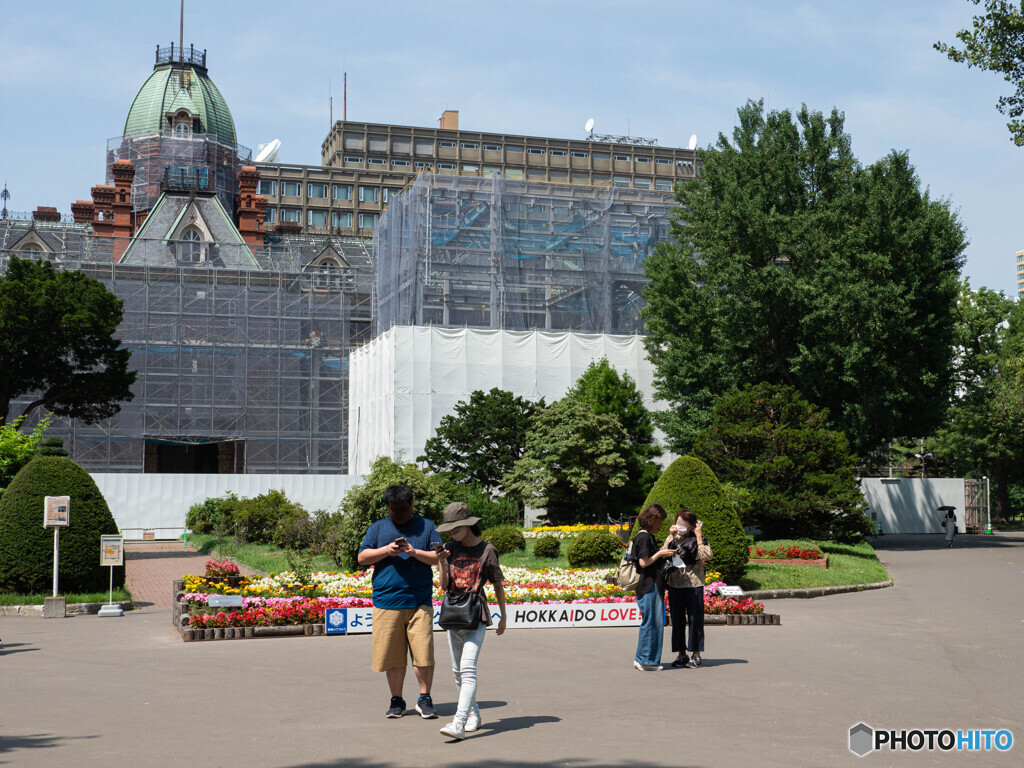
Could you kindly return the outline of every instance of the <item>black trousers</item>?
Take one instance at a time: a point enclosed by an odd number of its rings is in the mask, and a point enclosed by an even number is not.
[[[676,653],[687,651],[691,653],[704,653],[704,587],[686,588],[676,588],[668,587],[668,596],[672,627],[671,640],[671,650]],[[687,644],[687,628],[689,641]]]

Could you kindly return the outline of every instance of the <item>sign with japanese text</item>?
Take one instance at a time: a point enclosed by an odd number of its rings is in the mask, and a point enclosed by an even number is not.
[[[44,527],[67,527],[69,524],[69,516],[70,496],[46,496],[44,499]]]
[[[123,566],[123,536],[119,535],[101,535],[101,549],[100,566]]]

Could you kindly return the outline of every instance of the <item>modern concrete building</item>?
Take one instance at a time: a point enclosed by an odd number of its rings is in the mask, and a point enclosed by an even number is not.
[[[1024,296],[1024,251],[1018,251],[1016,254],[1017,278],[1017,283],[1018,297]]]

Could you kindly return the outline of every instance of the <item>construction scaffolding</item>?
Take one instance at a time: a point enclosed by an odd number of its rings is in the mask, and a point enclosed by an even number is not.
[[[136,170],[132,185],[131,198],[135,211],[150,211],[164,189],[179,190],[214,191],[227,211],[234,211],[238,192],[238,173],[243,165],[251,164],[252,153],[250,149],[241,145],[228,145],[221,142],[216,135],[195,133],[187,137],[178,136],[170,131],[160,131],[155,133],[111,138],[107,143],[106,166],[106,184],[114,184],[112,168],[117,160],[130,160]]]
[[[132,351],[131,368],[139,373],[132,402],[123,403],[119,414],[94,426],[55,417],[47,434],[64,438],[71,457],[91,472],[196,471],[297,474],[347,471],[348,355],[352,347],[370,340],[370,273],[366,247],[361,241],[312,237],[280,238],[261,249],[251,249],[262,267],[248,270],[183,265],[171,267],[111,263],[111,239],[82,234],[75,225],[49,225],[54,254],[0,250],[0,270],[6,271],[8,255],[51,259],[59,269],[77,269],[102,282],[125,303],[117,337]],[[315,258],[329,247],[345,266],[321,269]],[[182,469],[183,462],[205,451],[206,469]],[[10,407],[15,417],[31,399],[26,395]],[[16,241],[8,232],[0,231],[0,243]],[[0,221],[1,230],[14,224]],[[36,411],[33,422],[45,415]]]
[[[464,326],[510,330],[572,330],[581,332],[627,334],[643,331],[641,292],[647,281],[642,264],[657,242],[667,237],[672,201],[662,194],[617,187],[591,187],[506,179],[424,174],[391,202],[375,232],[373,242],[374,338],[394,325]]]

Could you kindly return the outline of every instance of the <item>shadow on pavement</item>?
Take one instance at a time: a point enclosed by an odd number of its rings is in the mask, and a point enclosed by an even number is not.
[[[19,750],[48,748],[58,746],[61,742],[97,738],[96,736],[80,737],[69,737],[44,734],[30,734],[28,735],[5,735],[0,741],[0,756]],[[0,764],[7,764],[7,760],[0,760]]]
[[[42,650],[40,648],[32,646],[27,643],[7,643],[0,646],[0,655],[12,655],[15,653],[19,653]],[[1,745],[4,742],[0,742]]]
[[[947,549],[944,534],[930,534],[902,535],[894,534],[868,539],[876,551],[922,551]],[[1024,544],[1024,534],[957,534],[953,549],[968,548],[988,549],[1005,548],[1016,548]]]

